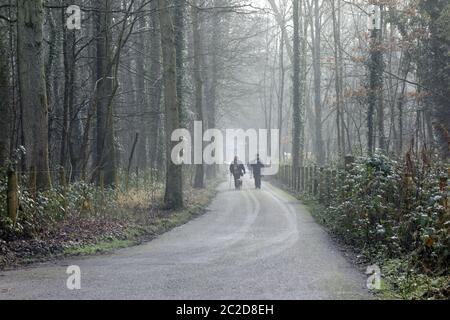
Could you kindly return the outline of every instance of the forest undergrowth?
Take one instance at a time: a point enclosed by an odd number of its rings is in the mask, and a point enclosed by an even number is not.
[[[89,183],[81,182],[55,187],[47,191],[33,194],[28,190],[19,186],[19,212],[15,222],[8,217],[5,206],[0,207],[0,270],[13,268],[18,266],[65,256],[97,254],[145,242],[175,227],[183,224],[201,213],[216,193],[216,188],[220,180],[210,180],[207,188],[200,190],[188,188],[184,191],[185,207],[179,210],[164,210],[163,202],[164,192],[163,184],[133,175],[127,182],[121,183],[115,188],[102,188]],[[6,204],[7,182],[1,179],[0,192],[0,201]],[[22,178],[25,182],[27,177]]]

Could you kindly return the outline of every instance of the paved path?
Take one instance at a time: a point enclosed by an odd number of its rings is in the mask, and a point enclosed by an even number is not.
[[[0,273],[0,299],[367,299],[371,297],[365,288],[366,277],[347,261],[322,228],[318,226],[299,201],[277,188],[266,183],[261,191],[254,191],[249,180],[244,182],[244,191],[230,191],[227,183],[223,184],[218,195],[205,215],[167,233],[147,244],[117,251],[113,254],[94,257],[77,258],[42,264],[26,269]],[[72,292],[66,288],[66,268],[70,265],[79,265],[82,272],[82,290]]]

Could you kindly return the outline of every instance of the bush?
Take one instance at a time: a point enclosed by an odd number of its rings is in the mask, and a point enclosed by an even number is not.
[[[65,219],[69,216],[81,216],[108,215],[111,219],[119,211],[117,191],[112,189],[100,190],[96,186],[82,182],[77,182],[66,187],[68,188],[56,187],[44,192],[38,193],[35,198],[25,189],[19,188],[20,211],[15,225],[7,216],[6,211],[6,206],[0,206],[0,239],[6,240],[23,239],[42,237],[49,235],[57,224]],[[6,182],[2,180],[0,186],[0,201],[6,204]]]
[[[450,217],[447,196],[447,190],[441,191],[439,181],[444,171],[438,166],[432,167],[424,163],[412,168],[411,163],[403,165],[382,155],[376,155],[372,157],[357,159],[352,167],[346,171],[340,171],[336,188],[332,191],[331,202],[323,217],[333,232],[337,233],[348,243],[363,250],[371,258],[381,257],[392,258],[405,254],[412,254],[415,266],[426,272],[438,272],[448,274],[450,257],[449,251],[450,245]]]

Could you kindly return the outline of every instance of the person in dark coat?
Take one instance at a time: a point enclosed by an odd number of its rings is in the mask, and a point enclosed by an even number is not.
[[[256,162],[250,165],[253,173],[253,176],[255,181],[255,185],[256,189],[261,189],[262,182],[261,184],[262,178],[262,168],[266,167],[265,166],[260,160],[260,157],[258,153],[257,157]]]
[[[230,168],[230,172],[234,178],[235,182],[235,185],[236,189],[240,189],[242,185],[242,182],[241,177],[243,177],[246,173],[245,167],[239,160],[237,156],[236,156],[233,162],[231,163]]]

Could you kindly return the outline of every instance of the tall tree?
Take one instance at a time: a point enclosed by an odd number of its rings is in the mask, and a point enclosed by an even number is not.
[[[383,91],[383,75],[385,66],[384,62],[383,51],[383,30],[385,26],[383,16],[383,7],[381,4],[380,9],[380,20],[381,27],[375,36],[377,37],[376,44],[377,48],[375,49],[377,57],[376,62],[377,71],[379,78],[377,81],[377,119],[378,139],[378,143],[379,149],[383,151],[387,151],[386,139],[385,134],[385,119]]]
[[[378,113],[379,144],[380,149],[384,150],[384,120],[380,118],[383,113],[382,95],[383,83],[383,57],[381,41],[382,38],[381,22],[375,19],[379,18],[376,14],[374,18],[375,23],[372,27],[370,39],[370,50],[369,73],[368,111],[367,123],[368,133],[368,154],[374,154],[376,142],[375,137],[375,127],[374,119],[376,110]]]
[[[27,151],[26,162],[28,167],[34,167],[37,173],[37,189],[44,190],[51,187],[51,182],[49,164],[48,139],[48,110],[44,66],[43,29],[43,0],[37,0],[31,1],[27,0],[17,0],[17,45],[20,97],[21,104],[23,112],[24,145]]]
[[[429,38],[425,41],[430,53],[421,59],[430,59],[430,65],[429,72],[425,79],[426,87],[431,88],[431,99],[434,105],[433,112],[434,128],[438,143],[442,156],[446,159],[450,159],[450,110],[449,106],[450,102],[450,38],[450,4],[445,0],[440,0],[428,1],[422,0],[420,3],[420,8],[426,16],[430,33]]]
[[[161,77],[161,42],[159,22],[156,12],[157,12],[157,5],[155,0],[150,3],[150,11],[156,13],[151,15],[150,19],[150,31],[149,35],[150,39],[149,58],[149,99],[150,113],[149,136],[149,150],[153,150],[149,154],[149,159],[151,168],[163,169],[159,166],[160,159],[162,158],[161,154],[163,153],[160,147],[159,141],[162,134],[161,131],[161,118],[160,114],[161,110],[161,92],[162,88]]]
[[[9,63],[8,58],[9,60],[8,47],[6,41],[7,37],[5,36],[7,28],[4,26],[2,21],[0,21],[0,114],[2,115],[0,118],[0,130],[2,133],[0,136],[0,167],[4,166],[9,156],[10,132],[10,115],[9,94],[10,88]]]
[[[203,78],[205,94],[205,107],[207,128],[211,129],[215,129],[217,120],[218,106],[219,72],[219,65],[221,61],[219,55],[222,43],[220,37],[222,31],[221,16],[220,10],[212,10],[212,16],[209,24],[209,28],[204,28],[202,34],[205,41],[202,42],[203,46],[210,55],[202,54],[201,57],[202,57],[201,62],[203,66],[204,75]],[[217,169],[215,165],[206,166],[206,174],[208,178],[214,178],[217,173]],[[217,8],[223,7],[223,0],[214,0],[213,4]],[[209,35],[209,40],[207,40],[207,35]]]
[[[346,151],[344,127],[343,96],[343,62],[342,55],[341,32],[341,7],[340,9],[341,1],[339,0],[331,0],[331,4],[333,25],[334,51],[335,73],[335,82],[336,104],[336,127],[337,135],[338,155],[341,159],[345,155]]]
[[[311,28],[311,34],[313,41],[313,59],[314,81],[314,110],[315,114],[314,131],[314,147],[317,161],[319,165],[323,165],[325,161],[325,154],[323,138],[322,121],[322,107],[321,72],[321,19],[320,4],[319,0],[314,0],[314,7],[313,11],[314,23],[310,23],[315,26]]]
[[[284,63],[284,57],[285,59],[284,50],[284,33],[281,33],[280,37],[279,52],[279,82],[278,105],[278,127],[280,131],[279,142],[279,159],[283,159],[283,154],[284,150],[281,148],[283,135],[283,123],[284,119],[283,118],[284,106],[285,84],[285,75],[286,71]],[[285,26],[281,27],[285,29]]]
[[[95,177],[99,178],[102,171],[104,174],[104,183],[109,186],[113,186],[115,182],[116,168],[116,157],[114,143],[113,118],[112,107],[113,83],[118,79],[113,79],[112,44],[112,29],[111,31],[112,15],[111,0],[97,1],[96,24],[98,32],[96,43],[97,52],[96,63],[96,75],[97,79],[96,98],[97,105],[96,116],[96,157],[95,161],[96,165],[96,173]]]
[[[184,30],[185,26],[184,22],[185,8],[185,0],[171,0],[175,2],[174,3],[173,21],[175,34],[175,38],[177,75],[177,93],[179,106],[180,120],[183,125],[186,121],[187,116],[184,107],[183,91],[184,81],[184,59],[185,41],[184,36],[185,32]]]
[[[304,152],[300,149],[302,120],[301,119],[301,102],[300,89],[301,87],[300,78],[300,24],[299,10],[300,0],[293,0],[293,23],[294,27],[293,42],[293,112],[293,144],[292,142],[293,163],[294,167],[299,167],[301,163],[301,159],[300,152]]]
[[[60,167],[67,167],[68,163],[67,164],[70,145],[71,119],[74,115],[75,83],[75,63],[76,37],[75,30],[69,30],[65,27],[63,27],[63,54],[64,76],[64,89],[63,108],[62,131],[60,155]],[[77,157],[71,157],[72,162],[71,167],[77,168],[77,163],[74,163]],[[64,0],[65,7],[71,5],[71,0]],[[62,19],[65,20],[65,14],[66,8],[62,8]]]
[[[200,27],[199,16],[199,10],[197,6],[197,2],[194,0],[191,10],[193,42],[193,48],[194,62],[193,66],[194,70],[195,94],[195,104],[196,120],[202,123],[202,131],[204,126],[203,111],[203,85],[201,73],[201,50],[202,46],[201,41]],[[196,170],[194,184],[194,188],[204,188],[204,164],[196,164]],[[203,136],[203,130],[200,135]],[[203,163],[203,159],[198,159],[201,160]]]
[[[158,0],[158,7],[161,35],[162,58],[164,86],[165,122],[166,144],[166,175],[165,198],[165,207],[169,209],[179,208],[183,206],[182,165],[177,165],[172,161],[171,156],[172,151],[176,144],[171,138],[173,131],[180,128],[180,122],[179,105],[177,93],[177,68],[175,38],[175,33],[169,7],[168,8],[166,0]]]
[[[140,132],[137,153],[138,151],[137,162],[139,168],[146,168],[148,164],[147,151],[148,127],[146,121],[148,118],[148,101],[146,93],[145,82],[146,72],[145,63],[146,43],[145,39],[146,19],[145,15],[140,15],[138,23],[139,33],[137,38],[136,49],[136,91],[138,114],[141,115],[138,125],[138,128]]]

